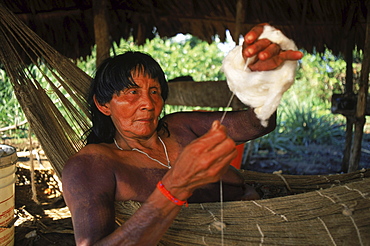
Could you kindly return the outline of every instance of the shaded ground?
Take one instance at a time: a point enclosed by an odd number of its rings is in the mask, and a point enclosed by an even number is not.
[[[58,245],[74,245],[74,238],[70,215],[60,192],[58,181],[52,171],[46,158],[42,153],[40,146],[34,141],[34,148],[40,150],[40,159],[33,162],[37,168],[36,174],[37,186],[37,197],[40,203],[38,204],[33,201],[31,189],[29,184],[31,179],[29,169],[29,159],[26,157],[20,157],[18,163],[18,179],[16,187],[16,214],[20,215],[15,225],[15,245],[37,245],[41,246]],[[244,165],[245,169],[269,173],[280,170],[286,174],[323,174],[336,173],[340,172],[343,153],[342,149],[337,146],[309,145],[311,146],[296,147],[294,152],[290,151],[274,153],[260,151],[252,155],[248,165]],[[360,168],[370,168],[370,138],[368,133],[364,138]],[[27,143],[16,143],[6,142],[3,144],[8,144],[16,147],[18,151],[22,152],[27,151]]]
[[[28,168],[22,165],[22,163],[18,163],[19,167],[17,172],[18,180],[16,184],[16,189],[15,193],[16,197],[15,208],[16,213],[19,217],[15,225],[15,245],[38,245],[42,246],[51,245],[74,245],[74,239],[70,213],[61,195],[58,183],[55,179],[54,172],[50,169],[41,169],[35,170],[35,180],[37,180],[36,188],[38,204],[32,198],[32,192],[30,184],[30,172]]]
[[[264,152],[262,151],[252,156],[248,164],[243,167],[245,169],[268,173],[275,171],[282,170],[283,174],[304,175],[327,174],[340,173],[341,170],[343,155],[343,150],[338,148],[337,146],[323,145],[313,145],[296,147],[294,152],[270,153]],[[359,165],[359,169],[364,168],[370,168],[370,139],[363,142],[361,157]]]

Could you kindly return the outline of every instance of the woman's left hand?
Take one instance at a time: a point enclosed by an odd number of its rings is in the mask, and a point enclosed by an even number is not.
[[[287,50],[283,51],[278,44],[273,43],[267,39],[258,39],[262,33],[266,24],[267,23],[263,23],[258,25],[253,28],[244,36],[243,49],[242,54],[244,59],[257,55],[257,59],[254,63],[249,65],[249,68],[253,71],[265,71],[272,70],[280,66],[284,61],[289,60],[298,60],[303,57],[303,53],[299,51]]]

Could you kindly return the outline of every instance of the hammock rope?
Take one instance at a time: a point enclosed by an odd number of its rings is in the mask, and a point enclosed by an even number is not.
[[[38,36],[4,7],[0,4],[0,40],[1,44],[0,53],[1,62],[10,78],[16,96],[25,114],[30,125],[41,144],[53,168],[60,178],[64,164],[69,157],[83,147],[81,135],[89,129],[90,125],[89,114],[85,97],[88,90],[91,78],[68,59],[60,54]],[[30,69],[19,54],[21,48],[28,59],[35,65],[45,82],[41,84]]]

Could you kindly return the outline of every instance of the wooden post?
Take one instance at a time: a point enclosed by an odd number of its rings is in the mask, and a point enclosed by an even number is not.
[[[353,40],[352,35],[349,34],[347,37],[347,42],[345,58],[346,62],[346,73],[345,94],[348,95],[353,95],[353,49],[354,44]],[[349,169],[349,163],[351,154],[351,150],[353,134],[354,117],[352,115],[350,116],[346,116],[346,127],[345,148],[343,154],[342,164],[341,171],[347,173]]]
[[[360,78],[359,89],[357,103],[355,119],[355,132],[354,141],[351,152],[351,156],[349,166],[349,172],[353,172],[357,170],[359,166],[359,162],[361,154],[361,149],[364,125],[366,121],[365,114],[366,116],[366,104],[368,92],[368,87],[370,64],[370,0],[366,1],[367,5],[367,12],[366,33],[365,38],[364,53]]]
[[[110,56],[110,50],[111,44],[110,40],[108,14],[108,0],[93,0],[94,27],[94,31],[96,48],[96,66],[98,67],[101,63],[103,61]]]
[[[235,25],[234,35],[232,35],[234,40],[237,46],[238,44],[239,46],[239,39],[241,32],[241,25],[244,20],[244,14],[245,12],[243,6],[243,1],[241,0],[237,0],[236,7]]]

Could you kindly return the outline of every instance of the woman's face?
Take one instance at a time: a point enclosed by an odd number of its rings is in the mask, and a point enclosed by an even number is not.
[[[161,94],[161,88],[159,82],[155,79],[153,79],[139,73],[133,73],[132,77],[137,86],[123,89],[118,95],[114,94],[110,102],[104,105],[109,109],[111,118],[116,127],[118,133],[127,137],[136,138],[149,138],[156,130],[160,114],[164,104]]]

